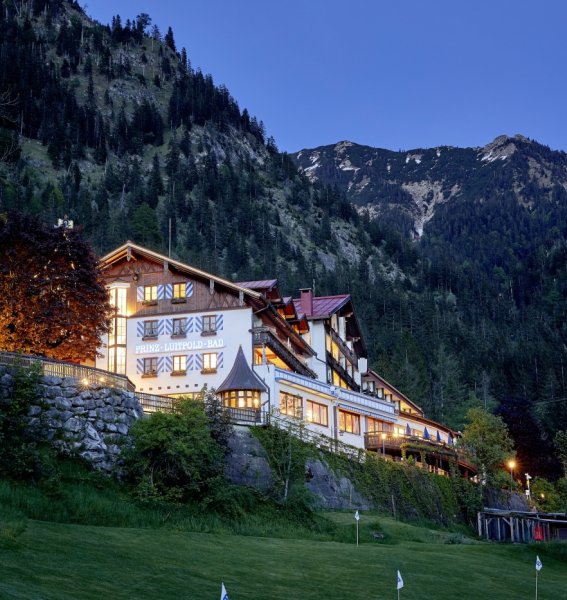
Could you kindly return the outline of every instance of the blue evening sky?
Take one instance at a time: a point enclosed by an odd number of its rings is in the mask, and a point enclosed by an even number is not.
[[[106,24],[118,12],[124,21],[142,12],[148,13],[164,35],[171,24],[178,49],[186,47],[192,66],[212,75],[216,84],[225,84],[239,105],[264,122],[268,135],[273,135],[279,148],[289,152],[345,140],[395,150],[441,145],[482,146],[501,134],[522,134],[556,149],[567,150],[566,92],[567,60],[567,1],[563,0],[236,0],[120,0],[92,0],[86,6],[87,13]]]

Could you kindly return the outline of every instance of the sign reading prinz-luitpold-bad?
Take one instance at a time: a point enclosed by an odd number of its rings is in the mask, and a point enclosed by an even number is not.
[[[212,350],[225,347],[223,338],[215,338],[206,340],[200,339],[196,340],[176,341],[171,341],[158,343],[142,344],[136,345],[135,350],[135,354],[151,354],[173,352]]]

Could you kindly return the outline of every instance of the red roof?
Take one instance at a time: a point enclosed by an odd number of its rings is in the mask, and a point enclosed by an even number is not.
[[[311,315],[304,315],[308,318],[326,318],[332,315],[349,302],[351,298],[350,295],[338,295],[332,296],[313,297],[313,310]],[[303,314],[300,298],[293,299],[293,300],[297,313],[299,314]]]
[[[240,282],[236,284],[241,287],[254,290],[269,290],[276,286],[277,286],[278,280],[276,279],[270,279],[268,280],[261,280]]]

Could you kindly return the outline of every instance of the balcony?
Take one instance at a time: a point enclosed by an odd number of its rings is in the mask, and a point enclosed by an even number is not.
[[[284,344],[283,344],[271,330],[265,327],[252,328],[253,342],[255,346],[265,346],[269,348],[288,366],[295,372],[313,379],[317,378],[315,373],[308,367]]]
[[[349,361],[352,364],[356,367],[358,367],[358,359],[354,353],[340,337],[337,332],[330,328],[329,330],[332,341],[338,345],[340,351]]]
[[[263,423],[262,412],[260,409],[248,408],[241,408],[225,407],[229,414],[231,419],[231,422],[235,424],[258,425]]]
[[[414,456],[422,459],[424,463],[449,472],[451,463],[458,465],[461,471],[473,475],[477,473],[477,469],[470,457],[461,450],[445,443],[410,435],[393,434],[389,432],[376,431],[378,432],[368,432],[364,434],[365,449],[392,457]]]
[[[328,352],[326,354],[327,360],[327,364],[345,381],[349,388],[357,392],[360,392],[360,387],[354,379],[340,363]]]

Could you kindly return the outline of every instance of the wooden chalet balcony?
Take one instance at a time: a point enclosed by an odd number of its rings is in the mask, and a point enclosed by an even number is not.
[[[354,379],[340,363],[333,357],[331,353],[327,352],[326,354],[327,358],[327,363],[333,370],[337,372],[342,379],[346,382],[349,388],[357,392],[360,392],[360,387]]]
[[[330,328],[328,330],[330,334],[332,341],[337,344],[341,352],[354,366],[358,366],[358,360],[355,354],[339,336],[336,331]]]
[[[469,472],[471,474],[477,474],[477,468],[467,454],[461,450],[454,447],[443,442],[439,442],[433,439],[425,439],[421,437],[411,435],[399,434],[395,435],[390,432],[376,431],[378,432],[368,432],[364,434],[365,449],[391,456],[395,456],[402,455],[402,449],[408,454],[419,454],[423,452],[428,456],[436,460],[439,464],[443,463],[456,462],[461,470]],[[449,467],[444,470],[449,471]]]
[[[282,343],[270,329],[265,327],[252,328],[253,342],[255,347],[264,345],[271,349],[278,357],[294,371],[300,374],[311,378],[316,379],[316,374],[299,359],[295,355],[286,345]]]

